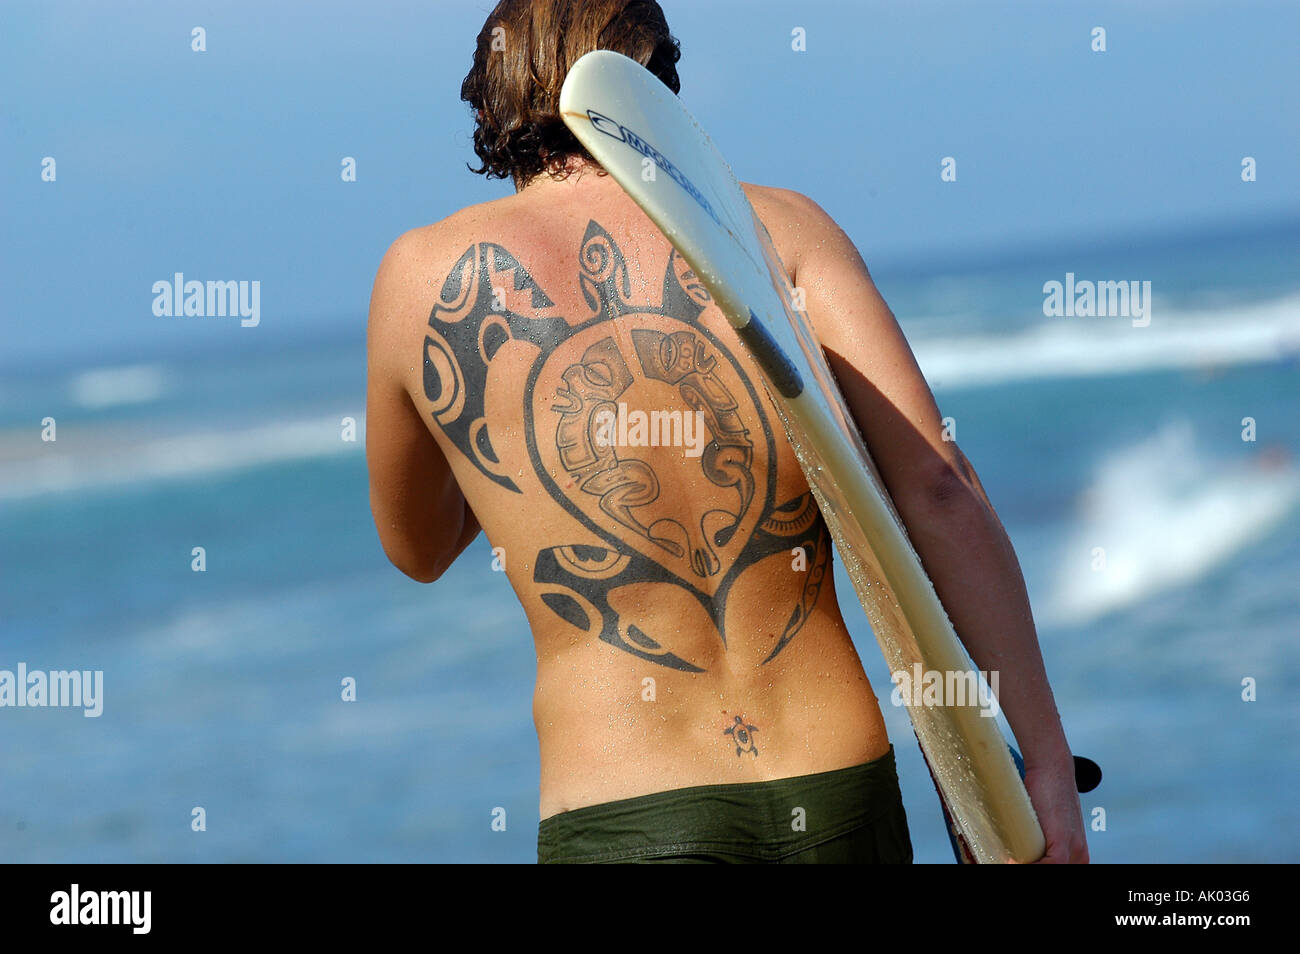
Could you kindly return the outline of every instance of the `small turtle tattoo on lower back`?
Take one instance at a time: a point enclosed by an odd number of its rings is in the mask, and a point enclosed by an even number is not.
[[[758,730],[757,726],[745,723],[741,716],[735,716],[733,725],[723,730],[723,734],[730,736],[735,744],[737,758],[746,753],[751,753],[756,759],[760,753],[755,744],[753,736]]]

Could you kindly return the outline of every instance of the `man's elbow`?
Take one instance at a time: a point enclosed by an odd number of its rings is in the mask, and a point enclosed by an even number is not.
[[[447,569],[447,565],[439,564],[426,565],[407,562],[400,562],[393,560],[393,564],[405,575],[417,582],[427,584],[432,583],[439,579]]]
[[[446,568],[437,566],[431,568],[417,567],[409,567],[395,564],[399,570],[414,581],[426,584],[433,583],[441,577]]]
[[[439,557],[433,557],[416,551],[411,548],[384,542],[383,549],[390,563],[406,576],[420,583],[433,583],[444,574],[450,565],[450,561]]]
[[[966,511],[981,511],[987,509],[986,501],[969,475],[962,472],[959,465],[955,466],[945,462],[932,468],[927,468],[927,472],[919,476],[895,501],[901,509],[915,513],[943,517]]]
[[[928,502],[935,506],[944,507],[966,503],[979,502],[979,496],[969,479],[950,466],[944,466],[923,483],[922,490]]]

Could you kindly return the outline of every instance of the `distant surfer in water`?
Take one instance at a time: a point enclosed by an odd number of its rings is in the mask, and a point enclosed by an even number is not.
[[[368,332],[367,448],[372,509],[385,553],[416,581],[435,581],[483,529],[493,550],[481,571],[503,570],[527,613],[538,655],[534,710],[541,757],[539,861],[910,862],[912,850],[886,725],[836,604],[827,528],[742,343],[699,281],[647,217],[580,147],[557,113],[560,89],[569,66],[590,49],[613,49],[640,62],[677,93],[679,48],[653,0],[503,0],[485,22],[461,96],[475,109],[477,172],[514,181],[515,195],[472,207],[397,238],[382,261],[374,286]],[[910,535],[978,669],[1000,672],[1001,705],[1024,751],[1027,783],[1054,863],[1088,860],[1071,758],[1044,671],[1024,584],[1011,546],[969,463],[942,431],[940,413],[903,336],[851,241],[813,201],[793,191],[746,186],[794,285],[804,289],[822,344]]]

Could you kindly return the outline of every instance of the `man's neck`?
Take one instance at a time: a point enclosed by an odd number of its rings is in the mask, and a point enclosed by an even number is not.
[[[545,194],[555,190],[570,191],[610,185],[614,182],[594,160],[578,156],[569,156],[559,170],[563,176],[558,178],[549,171],[543,172],[535,176],[522,187],[516,181],[516,193],[521,194]]]

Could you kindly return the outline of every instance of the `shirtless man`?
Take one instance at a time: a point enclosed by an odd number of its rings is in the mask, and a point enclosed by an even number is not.
[[[691,271],[637,206],[593,162],[558,118],[558,96],[568,66],[593,48],[614,49],[639,61],[677,92],[678,48],[654,0],[503,0],[485,22],[461,95],[474,107],[480,172],[514,181],[517,194],[467,209],[397,239],[379,267],[370,310],[367,449],[373,513],[385,553],[414,580],[434,582],[483,529],[531,623],[538,660],[534,710],[541,759],[539,861],[909,861],[911,849],[886,725],[836,604],[828,533],[745,349]],[[940,413],[903,336],[851,241],[813,200],[785,189],[745,187],[806,305],[839,383],[928,572],[979,669],[1000,671],[1002,706],[1024,752],[1029,790],[1047,839],[1047,862],[1083,862],[1087,856],[1071,758],[1042,664],[1024,584],[1011,546],[971,467],[954,443],[942,440]],[[662,426],[648,434],[637,412]]]

